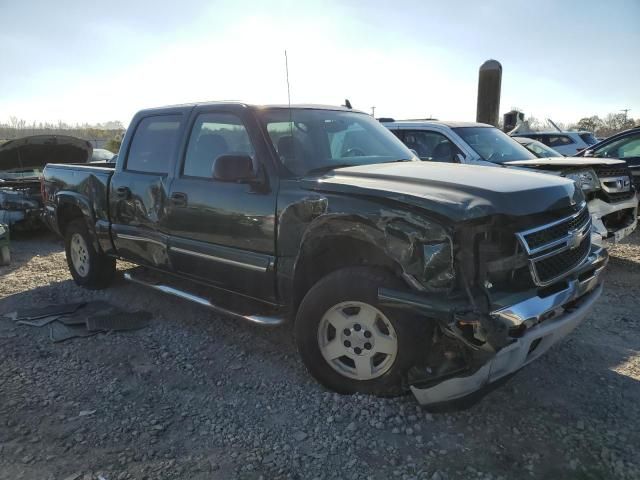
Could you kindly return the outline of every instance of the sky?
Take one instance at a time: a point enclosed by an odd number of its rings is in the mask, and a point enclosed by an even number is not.
[[[80,1],[0,0],[0,123],[14,116],[30,121],[94,123],[120,119],[126,126],[136,111],[148,107],[210,100],[234,100],[262,104],[287,102],[284,50],[288,56],[291,103],[341,104],[347,97],[355,108],[369,112],[375,106],[375,116],[475,121],[478,67],[490,57],[501,62],[503,69],[500,114],[516,107],[540,120],[549,118],[566,124],[594,114],[602,116],[629,107],[631,117],[640,117],[640,0],[557,1],[551,0],[394,0],[256,1],[178,0],[86,2]]]

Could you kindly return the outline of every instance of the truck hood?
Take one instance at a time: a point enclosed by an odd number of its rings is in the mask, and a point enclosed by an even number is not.
[[[502,165],[509,166],[531,168],[545,170],[563,170],[568,171],[574,169],[599,166],[610,165],[617,165],[624,164],[624,161],[613,159],[589,159],[577,157],[555,157],[551,158],[539,158],[528,160],[522,160],[503,162]]]
[[[513,216],[524,216],[572,206],[583,201],[582,192],[575,188],[574,182],[563,178],[534,172],[469,165],[426,162],[397,162],[340,168],[311,183],[311,189],[339,193],[375,196],[394,200],[423,208],[430,212],[457,222],[498,214]]]
[[[9,141],[0,146],[0,171],[23,169],[42,169],[48,163],[86,163],[91,156],[92,146],[88,141],[66,135],[35,135]]]

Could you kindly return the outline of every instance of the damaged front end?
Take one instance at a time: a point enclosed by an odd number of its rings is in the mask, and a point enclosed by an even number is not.
[[[0,182],[0,223],[6,224],[12,228],[27,230],[31,230],[42,228],[41,214],[43,206],[39,182]]]
[[[513,218],[498,215],[486,220],[459,225],[452,234],[452,242],[442,242],[424,246],[423,257],[424,267],[421,275],[413,276],[413,291],[381,289],[379,293],[380,302],[407,308],[436,322],[437,326],[421,362],[409,371],[407,382],[420,404],[431,406],[464,398],[513,373],[544,353],[549,347],[567,334],[584,319],[601,292],[600,275],[608,260],[606,250],[591,244],[591,218],[584,203],[577,207],[556,212],[522,218]]]

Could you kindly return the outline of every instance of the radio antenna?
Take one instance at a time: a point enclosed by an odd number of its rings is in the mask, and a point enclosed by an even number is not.
[[[289,77],[288,60],[287,51],[285,48],[284,52],[285,60],[285,64],[286,80],[287,86],[288,106],[290,122],[290,131],[291,141],[295,151],[295,144],[293,140],[293,124],[291,104],[290,89]]]
[[[286,49],[284,50],[285,62],[286,81],[287,85],[288,105],[290,110],[291,105],[290,90],[289,75],[288,62],[288,58]]]

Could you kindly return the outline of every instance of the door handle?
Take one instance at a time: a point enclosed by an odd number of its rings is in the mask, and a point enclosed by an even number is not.
[[[176,192],[172,194],[171,195],[170,200],[173,206],[186,206],[188,202],[188,199],[187,194],[180,192]]]
[[[124,186],[119,186],[121,187],[116,188],[116,192],[119,198],[129,199],[131,196],[131,191],[128,187]]]

